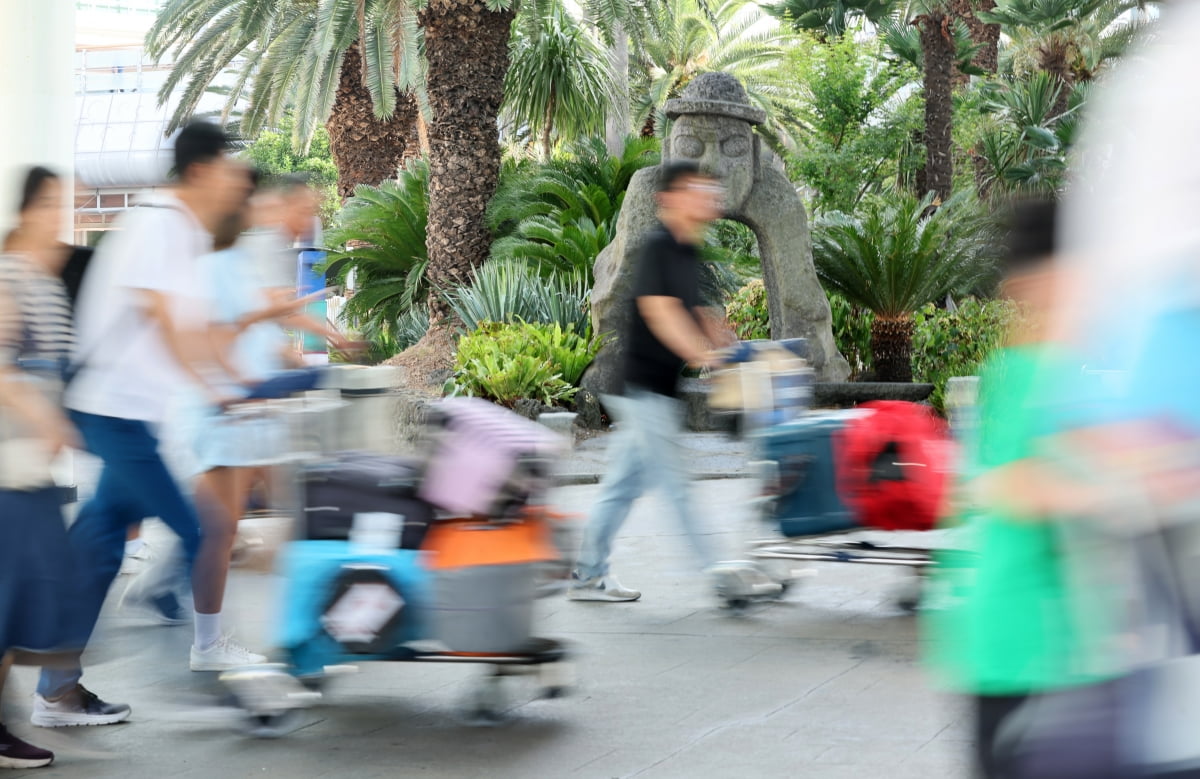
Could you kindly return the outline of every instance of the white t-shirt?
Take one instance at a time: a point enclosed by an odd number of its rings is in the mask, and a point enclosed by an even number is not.
[[[142,307],[141,290],[166,293],[176,328],[197,331],[207,325],[209,295],[196,261],[212,249],[211,236],[182,202],[169,193],[156,192],[123,215],[117,230],[106,237],[93,258],[76,307],[77,343],[74,360],[83,364],[64,397],[66,407],[85,413],[157,423],[163,421],[170,398],[190,380],[169,351],[157,325],[150,320]]]

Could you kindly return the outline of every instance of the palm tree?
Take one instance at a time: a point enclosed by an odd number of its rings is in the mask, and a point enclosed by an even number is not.
[[[995,8],[997,0],[948,0],[948,8],[953,15],[964,22],[977,49],[971,64],[981,72],[991,74],[997,72],[999,43],[1001,34],[1001,25],[985,21],[981,15]]]
[[[813,233],[813,255],[817,271],[827,291],[875,313],[871,328],[871,345],[875,368],[881,381],[912,381],[911,348],[914,325],[912,312],[951,293],[971,291],[995,272],[995,227],[978,203],[959,194],[934,210],[934,193],[919,199],[904,192],[887,201],[871,200],[860,217],[835,213],[818,220]]]
[[[339,169],[339,193],[345,198],[360,184],[375,184],[394,175],[401,161],[419,154],[417,102],[409,93],[420,88],[419,37],[413,16],[402,0],[234,0],[168,0],[146,37],[147,50],[158,59],[173,50],[177,57],[173,70],[159,93],[160,103],[165,103],[181,84],[185,86],[167,131],[176,129],[194,113],[202,96],[227,72],[233,75],[222,116],[225,120],[246,97],[250,102],[242,117],[240,131],[250,137],[264,127],[278,126],[286,110],[294,115],[293,144],[305,149],[317,125],[328,120],[331,150]]]
[[[509,60],[508,45],[515,11],[510,0],[429,0],[419,13],[428,64],[427,88],[432,118],[428,124],[430,180],[428,237],[429,275],[434,288],[447,289],[462,285],[487,258],[492,240],[486,222],[487,207],[497,187],[501,156],[496,122],[504,95],[504,82]],[[436,322],[450,314],[441,298],[430,298]]]
[[[1086,99],[1087,84],[1075,88],[1067,112],[1055,113],[1063,87],[1049,73],[1037,72],[1026,77],[1009,77],[987,85],[984,108],[992,122],[983,129],[976,152],[983,163],[979,194],[985,197],[992,193],[1055,196],[1061,187],[1067,170],[1067,155],[1076,135],[1079,109]]]
[[[1150,23],[1141,13],[1134,20],[1123,20],[1129,13],[1147,6],[1146,0],[1002,0],[994,10],[980,15],[986,21],[1002,25],[1013,39],[1012,56],[1017,59],[1031,55],[1037,69],[1052,76],[1060,87],[1053,115],[1060,115],[1068,109],[1073,86],[1093,79],[1106,62],[1124,53],[1130,44]]]
[[[550,158],[554,140],[570,141],[602,132],[612,82],[602,49],[560,5],[555,5],[543,16],[520,21],[515,26],[511,51],[512,61],[506,76],[503,121],[514,134],[524,128],[538,137],[543,161]]]
[[[414,160],[406,164],[395,181],[384,181],[378,188],[362,185],[346,203],[338,218],[338,225],[326,234],[326,244],[331,247],[325,271],[330,278],[344,285],[354,273],[355,294],[347,300],[342,316],[363,332],[378,334],[376,339],[385,342],[396,341],[401,324],[407,318],[424,314],[424,305],[430,293],[427,277],[426,231],[428,212],[428,167],[422,160]]]
[[[872,24],[891,17],[900,0],[783,0],[777,4],[764,6],[773,14],[789,21],[796,30],[816,31],[822,39],[841,37],[855,20],[861,18]]]
[[[956,72],[979,73],[971,63],[978,51],[964,22],[954,17],[944,0],[919,0],[918,14],[905,25],[895,18],[881,22],[879,27],[887,44],[895,56],[910,62],[922,70],[925,107],[925,122],[922,137],[926,152],[925,168],[918,186],[919,194],[935,192],[934,206],[951,196],[953,177],[953,91]]]
[[[666,0],[658,24],[661,34],[646,41],[636,56],[635,72],[641,75],[635,88],[634,119],[644,134],[664,133],[666,128],[665,103],[676,96],[696,76],[705,72],[724,71],[736,77],[745,88],[751,103],[767,111],[767,122],[762,128],[767,139],[777,145],[794,145],[795,117],[799,100],[798,88],[786,79],[786,69],[782,67],[786,52],[794,40],[778,21],[756,4],[745,0],[728,0],[712,5],[696,0]]]

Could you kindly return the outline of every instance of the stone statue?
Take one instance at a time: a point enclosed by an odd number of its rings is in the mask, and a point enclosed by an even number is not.
[[[675,121],[663,150],[663,159],[691,159],[726,186],[726,217],[751,227],[757,238],[767,296],[773,339],[807,338],[810,361],[820,381],[845,381],[850,369],[834,344],[830,308],[814,269],[806,213],[792,183],[770,163],[773,156],[752,128],[765,120],[765,112],[751,105],[741,84],[727,73],[705,73],[693,80],[678,99],[667,101],[666,114]],[[632,179],[619,215],[615,239],[600,253],[595,265],[592,314],[594,332],[613,334],[583,379],[584,388],[599,395],[618,391],[624,358],[619,337],[627,331],[630,315],[629,300],[640,241],[655,224],[657,166],[639,171]]]

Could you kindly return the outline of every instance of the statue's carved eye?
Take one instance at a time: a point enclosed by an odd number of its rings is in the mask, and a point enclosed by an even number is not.
[[[672,150],[675,155],[681,157],[697,159],[703,155],[705,145],[698,137],[691,135],[681,135],[672,140]]]
[[[750,150],[750,140],[744,136],[739,135],[728,138],[723,141],[721,146],[723,155],[727,157],[739,157],[747,154]]]

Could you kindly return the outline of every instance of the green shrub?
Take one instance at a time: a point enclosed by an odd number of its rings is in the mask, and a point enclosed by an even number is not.
[[[770,337],[769,316],[765,285],[761,279],[754,279],[737,291],[726,307],[726,316],[737,337],[742,340],[766,339]]]
[[[459,340],[455,363],[455,373],[446,387],[450,394],[484,397],[511,408],[520,399],[532,399],[549,406],[566,404],[576,394],[578,381],[599,350],[600,339],[579,334],[571,327],[520,322],[508,324],[487,322]]]
[[[470,333],[488,322],[520,322],[556,324],[582,334],[590,332],[589,289],[581,272],[559,273],[544,277],[530,264],[511,259],[488,261],[476,271],[475,278],[470,285],[447,291],[443,296]]]
[[[871,331],[874,315],[870,310],[852,304],[838,293],[827,293],[831,309],[833,336],[838,349],[848,362],[853,377],[873,370],[873,361],[871,349]]]
[[[915,381],[935,384],[931,402],[938,411],[944,413],[944,393],[947,380],[957,376],[976,375],[981,365],[995,348],[1001,345],[1008,329],[1016,322],[1019,312],[1014,303],[1001,300],[980,301],[970,297],[958,305],[957,310],[951,311],[936,308],[931,304],[923,307],[914,314],[915,330],[913,337],[912,367]]]

